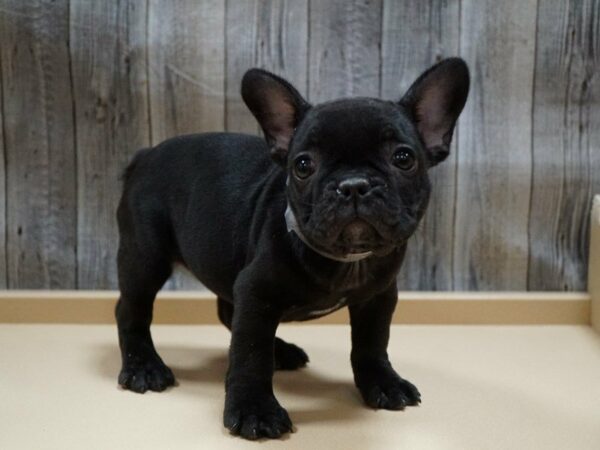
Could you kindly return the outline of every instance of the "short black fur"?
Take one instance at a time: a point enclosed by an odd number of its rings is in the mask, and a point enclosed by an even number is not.
[[[243,79],[241,94],[262,127],[266,138],[230,133],[210,133],[177,137],[139,152],[125,172],[123,194],[117,213],[120,236],[118,259],[120,297],[116,310],[123,367],[118,379],[121,385],[136,392],[162,391],[176,381],[154,348],[150,332],[154,296],[171,274],[174,263],[182,263],[218,296],[218,317],[232,332],[227,376],[224,425],[233,433],[249,439],[276,438],[292,429],[290,418],[273,395],[272,378],[274,369],[292,370],[304,366],[309,358],[303,350],[274,336],[280,322],[315,318],[345,306],[349,308],[352,332],[351,360],[355,381],[366,403],[373,408],[398,409],[421,402],[418,390],[395,372],[386,354],[390,325],[397,298],[396,277],[404,256],[406,244],[423,215],[431,192],[427,170],[447,156],[454,126],[466,100],[469,83],[468,69],[463,61],[452,57],[437,64],[422,75],[399,103],[368,98],[342,99],[311,107],[288,82],[263,70],[251,69]],[[289,233],[284,216],[288,207],[299,227]],[[341,262],[336,259],[352,258],[367,252],[370,256],[354,262]]]

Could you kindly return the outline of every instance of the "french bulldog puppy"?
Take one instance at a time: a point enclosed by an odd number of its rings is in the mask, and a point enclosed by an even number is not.
[[[155,350],[150,331],[154,296],[169,277],[174,263],[182,263],[217,296],[218,315],[231,334],[223,424],[233,433],[248,439],[276,438],[293,429],[290,418],[273,393],[272,378],[275,369],[292,370],[306,365],[308,357],[302,349],[275,336],[280,322],[314,319],[343,307],[349,308],[352,346],[350,357],[355,383],[368,407],[398,410],[421,402],[418,388],[397,374],[386,355],[392,316],[397,300],[396,277],[405,254],[406,244],[424,214],[431,190],[427,171],[447,157],[455,123],[465,104],[469,87],[469,72],[464,60],[449,57],[423,73],[398,102],[369,98],[342,99],[311,106],[290,83],[264,70],[250,69],[242,79],[242,98],[263,128],[265,138],[235,133],[210,133],[176,137],[138,153],[125,172],[123,195],[117,212],[120,235],[118,262],[120,297],[116,309],[122,363],[118,384],[135,392],[160,391],[174,384],[174,375]]]

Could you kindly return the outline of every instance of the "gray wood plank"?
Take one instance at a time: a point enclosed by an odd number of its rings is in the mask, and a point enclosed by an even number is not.
[[[68,0],[34,1],[4,0],[0,17],[0,28],[2,35],[0,42],[0,58],[2,62],[3,102],[6,154],[8,275],[10,288],[74,288],[76,284],[76,224],[75,157],[71,81],[69,67]]]
[[[226,12],[226,44],[225,122],[225,127],[227,131],[257,134],[258,128],[256,121],[249,112],[240,95],[240,84],[242,76],[248,68],[258,66],[257,59],[257,24],[258,8],[265,4],[257,0],[250,0],[242,2],[234,0],[227,1]]]
[[[510,289],[521,290],[527,288],[528,244],[528,219],[531,178],[532,87],[535,43],[536,2],[510,2],[463,0],[461,7],[461,53],[470,65],[472,73],[472,87],[469,100],[459,122],[456,220],[454,246],[454,289]]]
[[[70,27],[73,81],[77,130],[78,200],[78,287],[86,289],[117,288],[116,256],[118,244],[118,234],[115,213],[121,193],[120,176],[135,151],[150,144],[146,46],[147,18],[146,2],[129,0],[120,2],[71,2],[71,18]]]
[[[383,0],[354,0],[348,1],[340,0],[324,1],[310,0],[309,33],[309,98],[310,102],[319,102],[346,96],[366,96],[377,97],[380,92],[381,37],[383,6]]]
[[[2,62],[0,57],[0,289],[7,289],[7,283],[6,236],[6,194],[5,185],[6,181],[5,168],[5,160],[6,156],[5,151],[3,130],[4,126],[3,103],[2,74],[2,70],[1,68]]]
[[[253,0],[244,2],[232,1],[227,2],[226,50],[227,54],[226,81],[226,130],[231,131],[256,133],[259,127],[240,97],[240,85],[243,74],[251,67],[260,67],[281,75],[292,83],[305,95],[307,94],[308,18],[308,0],[263,1]]]
[[[151,0],[149,4],[149,21],[148,38],[151,124],[153,145],[171,136],[194,132],[221,131],[225,127],[224,100],[225,60],[225,3],[219,0],[166,2],[158,0]],[[192,276],[175,274],[168,287],[173,288],[199,288],[199,284]]]
[[[600,191],[599,49],[600,9],[599,0],[566,1],[510,2],[460,0],[334,0],[325,2],[313,0],[183,1],[138,0],[93,2],[30,0],[4,0],[0,9],[0,191],[0,288],[115,288],[117,236],[114,213],[120,192],[119,174],[135,150],[177,134],[227,129],[257,133],[258,127],[238,95],[241,76],[251,66],[263,67],[287,78],[314,102],[350,95],[368,95],[396,99],[421,71],[438,59],[460,52],[471,66],[473,79],[471,96],[459,124],[450,159],[430,172],[434,189],[428,213],[411,244],[398,284],[404,289],[524,289],[581,290],[585,288],[589,208],[592,194]],[[191,277],[176,275],[170,287],[198,288]]]
[[[224,5],[222,1],[214,0],[199,2],[190,0],[173,3],[156,0],[151,0],[149,15],[149,54],[151,105],[151,117],[153,141],[157,143],[169,137],[183,133],[224,130]]]
[[[303,96],[308,96],[308,9],[309,5],[308,0],[290,0],[278,1],[272,0],[268,2],[260,2],[257,12],[257,40],[256,45],[257,65],[282,76],[293,84]]]
[[[596,0],[569,1],[539,0],[533,115],[533,182],[531,213],[529,226],[530,244],[529,290],[585,290],[586,282],[589,230],[589,213],[593,194],[600,193],[600,115],[598,108],[600,101],[600,3]]]
[[[459,47],[460,13],[458,1],[436,0],[429,2],[418,0],[385,1],[383,16],[381,85],[381,94],[384,99],[398,100],[423,70],[443,58],[457,55]],[[430,171],[432,194],[428,210],[418,230],[409,242],[407,254],[398,279],[400,289],[437,290],[453,290],[452,268],[453,254],[456,158],[458,133],[455,132],[450,157],[440,165]]]

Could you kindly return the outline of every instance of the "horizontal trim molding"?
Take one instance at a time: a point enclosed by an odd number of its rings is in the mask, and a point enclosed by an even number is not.
[[[590,294],[582,292],[421,292],[399,292],[399,300],[393,320],[394,324],[504,324],[508,325],[531,324],[590,324]],[[82,291],[7,290],[0,292],[0,323],[44,323],[105,324],[114,323],[114,308],[119,291]],[[154,310],[154,324],[219,324],[216,312],[216,297],[208,291],[163,291],[158,294]],[[347,308],[342,309],[323,318],[299,323],[348,324]]]

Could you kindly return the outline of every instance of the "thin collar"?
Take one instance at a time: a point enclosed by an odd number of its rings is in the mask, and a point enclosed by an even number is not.
[[[320,255],[326,258],[340,262],[348,263],[360,261],[371,256],[373,253],[372,251],[357,253],[350,253],[344,256],[337,256],[320,250],[311,244],[300,229],[294,213],[288,203],[285,213],[285,219],[288,232],[294,232],[303,243]]]

